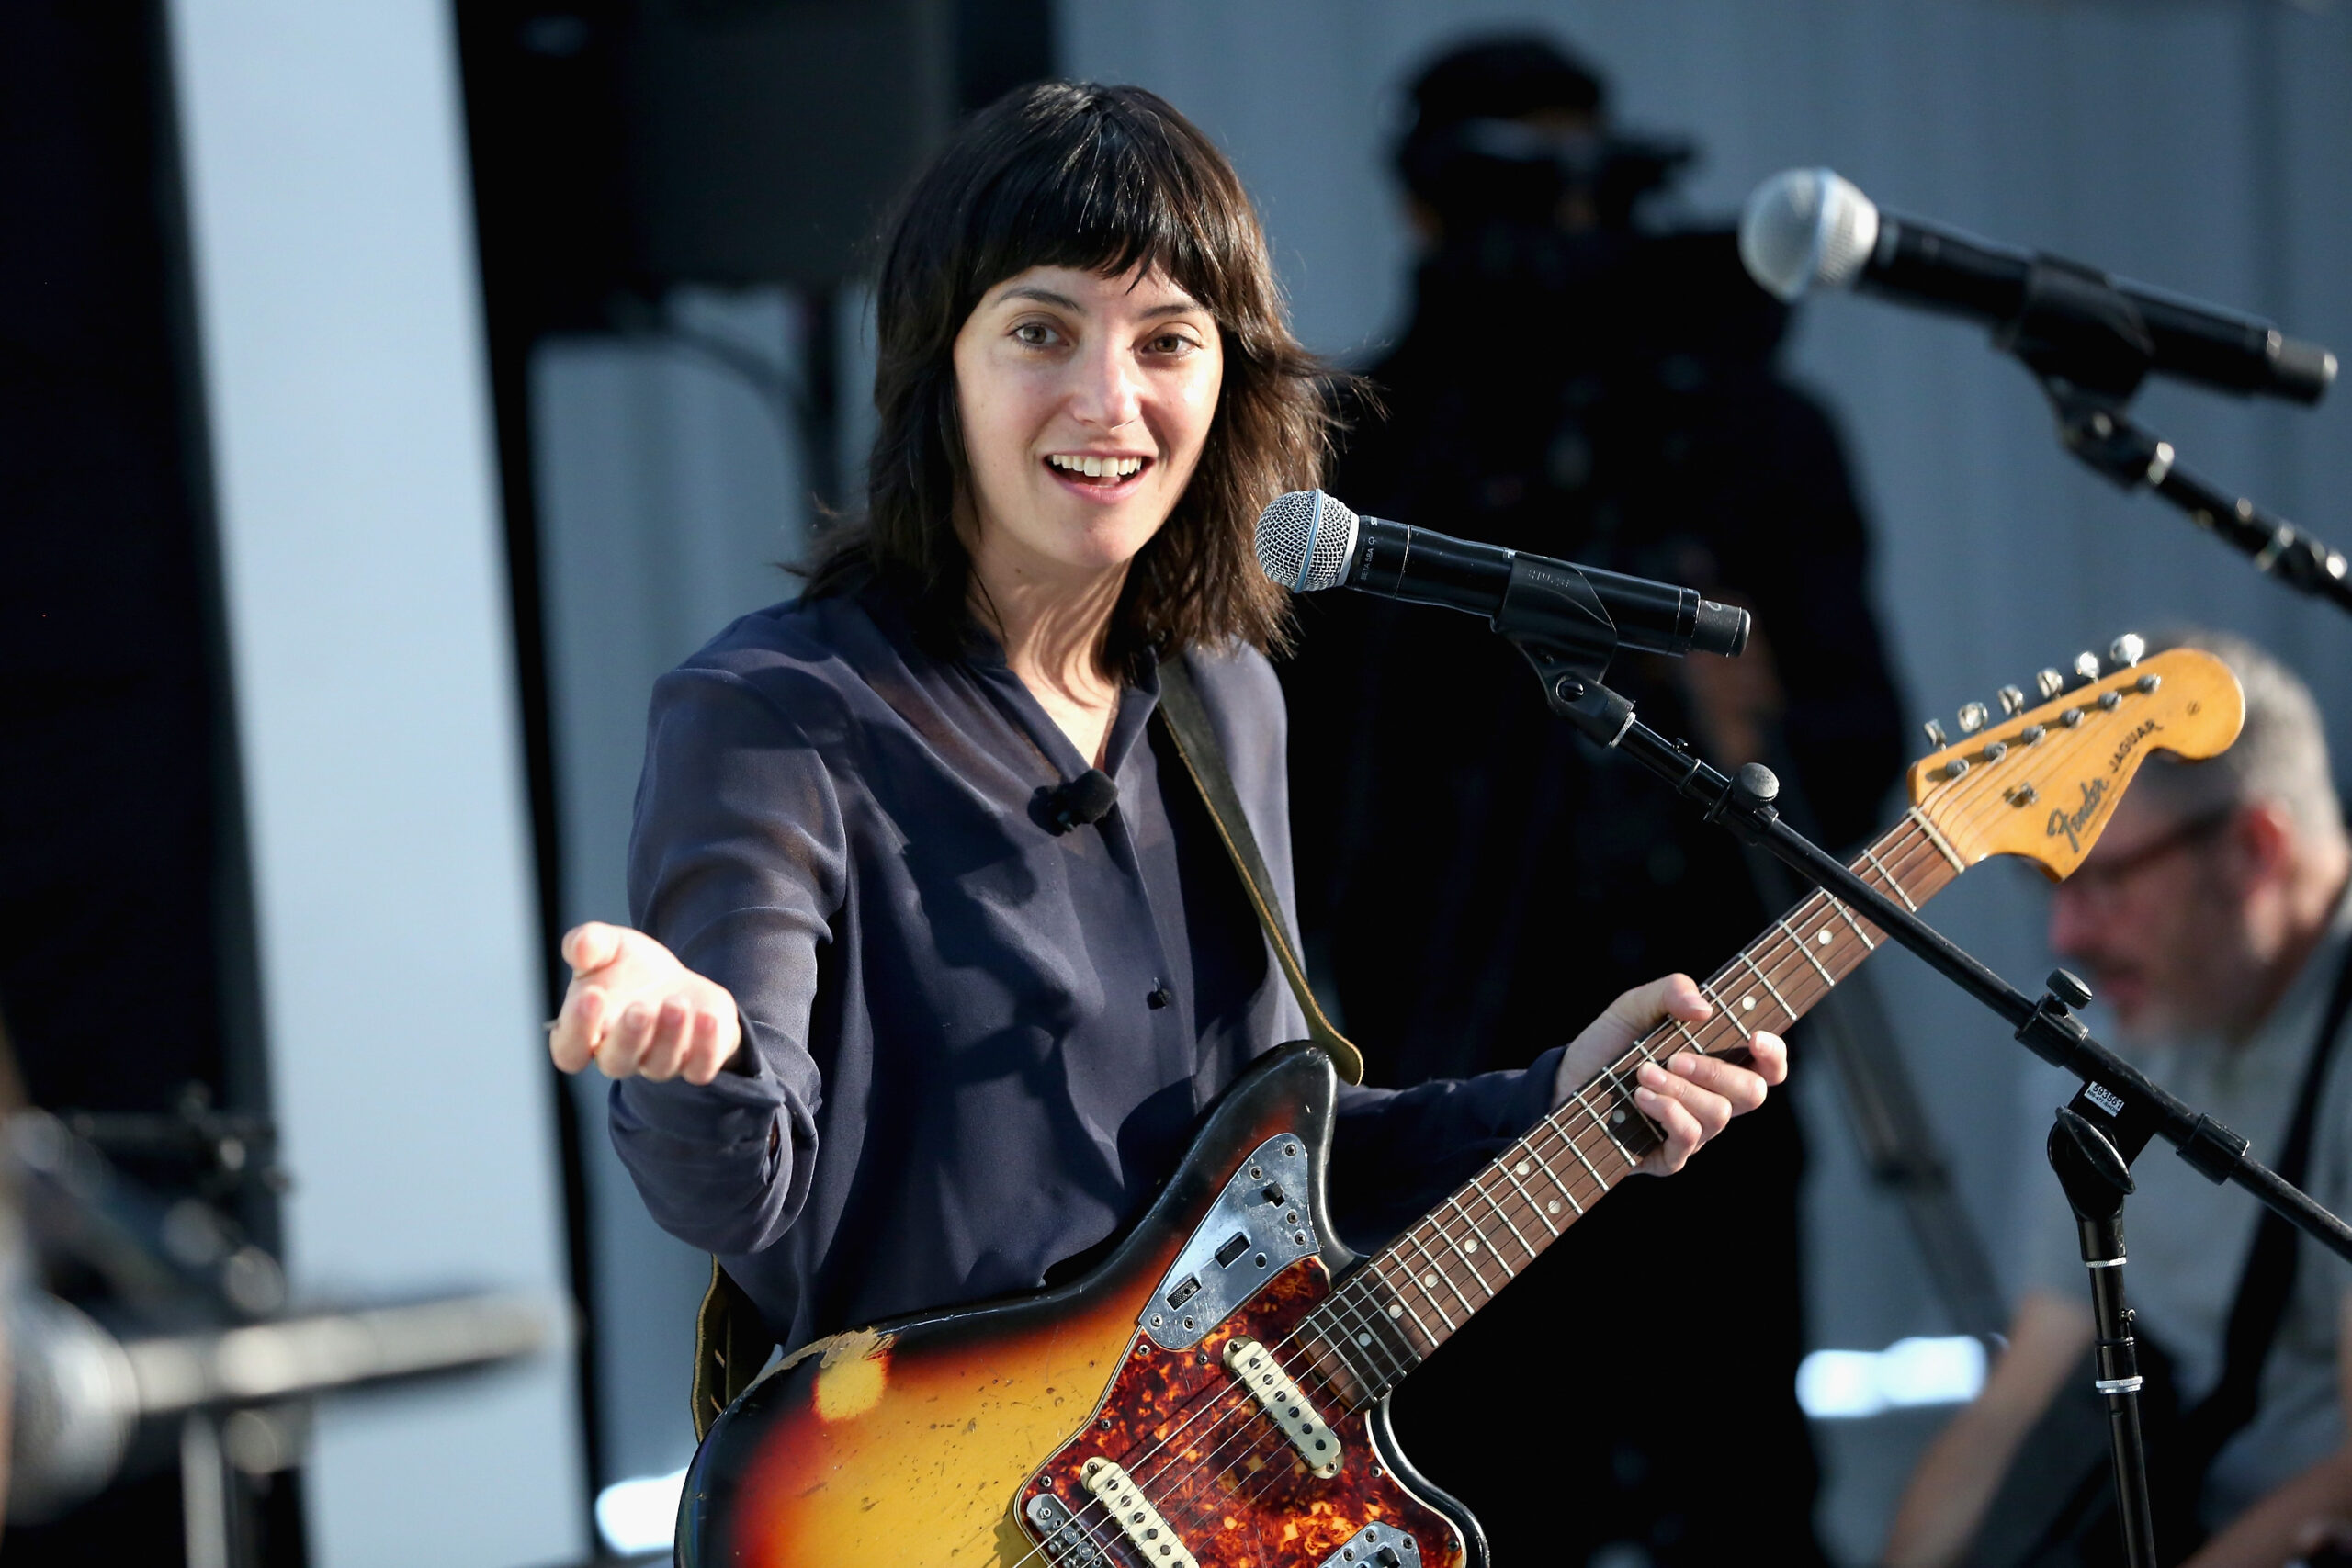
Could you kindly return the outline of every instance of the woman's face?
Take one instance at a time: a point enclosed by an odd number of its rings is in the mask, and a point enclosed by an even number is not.
[[[1159,271],[1110,278],[1086,270],[1035,266],[987,291],[953,345],[958,403],[970,479],[974,556],[990,571],[1033,581],[1087,582],[1125,566],[1163,525],[1194,471],[1217,405],[1223,365],[1219,333],[1209,312]]]

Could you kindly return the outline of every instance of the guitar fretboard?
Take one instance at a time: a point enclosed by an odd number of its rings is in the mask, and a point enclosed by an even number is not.
[[[1327,1381],[1359,1403],[1386,1391],[1464,1323],[1662,1142],[1661,1133],[1634,1105],[1634,1073],[1646,1062],[1660,1065],[1684,1047],[1717,1056],[1735,1055],[1757,1031],[1781,1033],[1875,950],[1883,933],[1840,900],[1816,890],[1703,983],[1714,1012],[1696,1026],[1668,1019],[1423,1218],[1352,1273],[1301,1326],[1303,1345]],[[1852,869],[1890,898],[1915,910],[1960,874],[1962,864],[1931,827],[1914,812],[1854,861]]]

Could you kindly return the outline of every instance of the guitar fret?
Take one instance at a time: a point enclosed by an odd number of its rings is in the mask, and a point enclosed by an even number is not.
[[[1778,922],[1781,931],[1788,935],[1801,954],[1805,957],[1821,977],[1826,987],[1835,986],[1836,978],[1813,953],[1800,935],[1790,927],[1788,921],[1784,919]]]
[[[1383,1273],[1378,1272],[1375,1260],[1375,1272],[1391,1292],[1395,1304],[1401,1306],[1433,1348],[1444,1337],[1431,1332],[1425,1322],[1412,1306],[1408,1296]]]
[[[1566,1107],[1563,1106],[1542,1124],[1543,1129],[1560,1136],[1594,1180],[1600,1193],[1606,1193],[1607,1188],[1577,1145],[1573,1136],[1566,1133],[1561,1117]],[[1580,1218],[1585,1211],[1585,1205],[1577,1200],[1570,1184],[1560,1178],[1540,1154],[1535,1158],[1576,1212],[1575,1217]],[[1581,1105],[1580,1096],[1572,1097]]]
[[[1909,809],[1907,815],[1951,863],[1955,873],[1964,872],[1967,867],[1944,837],[1918,810],[1916,806]]]
[[[1571,1094],[1522,1138],[1380,1253],[1361,1293],[1333,1303],[1325,1337],[1367,1386],[1395,1380],[1462,1325],[1442,1298],[1451,1292],[1463,1314],[1472,1313],[1639,1165],[1661,1132],[1634,1103],[1636,1071],[1684,1048],[1716,1056],[1752,1043],[1758,1030],[1785,1030],[1881,945],[1873,928],[1851,906],[1825,890],[1815,890],[1782,915],[1699,987],[1714,1012],[1700,1025],[1667,1019],[1635,1041],[1610,1066]],[[1887,897],[1914,910],[1965,867],[1934,825],[1915,811],[1860,854],[1852,868]],[[1491,1282],[1478,1256],[1482,1248],[1502,1269],[1501,1283]],[[1779,1010],[1778,1017],[1761,1014],[1751,984]],[[1500,1245],[1505,1231],[1521,1252],[1516,1264]],[[1522,1204],[1543,1228],[1523,1224],[1511,1208]]]
[[[1875,951],[1875,945],[1865,928],[1842,901],[1830,895],[1825,893],[1821,895],[1828,903],[1845,920],[1863,944],[1867,953]]]
[[[1390,1303],[1396,1311],[1388,1310],[1367,1290],[1359,1289],[1350,1292],[1358,1303],[1360,1320],[1366,1324],[1374,1339],[1384,1347],[1384,1352],[1395,1365],[1394,1376],[1400,1378],[1420,1360],[1420,1354],[1415,1348],[1399,1314],[1406,1309],[1401,1302]]]
[[[1536,1201],[1521,1182],[1513,1167],[1503,1164],[1502,1168],[1511,1184],[1539,1221],[1544,1224],[1555,1239],[1560,1235],[1559,1227],[1552,1224]],[[1529,1162],[1523,1160],[1519,1163],[1523,1167]]]
[[[1799,1016],[1797,1010],[1790,1008],[1770,978],[1747,952],[1743,951],[1737,957],[1756,976],[1782,1012],[1792,1021]]]
[[[1374,1330],[1374,1325],[1356,1307],[1353,1292],[1340,1291],[1331,1298],[1331,1305],[1347,1307],[1357,1326],[1354,1332],[1343,1335],[1342,1345],[1369,1350],[1377,1344],[1383,1355],[1392,1365],[1385,1374],[1373,1368],[1357,1366],[1351,1350],[1343,1350],[1343,1359],[1350,1362],[1350,1370],[1359,1385],[1369,1394],[1401,1377],[1408,1368],[1399,1363]]]
[[[1908,911],[1916,914],[1918,907],[1911,898],[1902,885],[1883,864],[1873,848],[1863,851],[1863,857],[1887,885],[1888,888],[1903,902]]]
[[[1450,1331],[1455,1326],[1439,1302],[1434,1288],[1428,1283],[1432,1277],[1443,1282],[1453,1292],[1468,1315],[1477,1310],[1462,1292],[1457,1283],[1430,1247],[1427,1242],[1413,1231],[1416,1241],[1430,1267],[1428,1272],[1420,1277],[1423,1289],[1430,1297],[1432,1307],[1446,1323]]]
[[[1702,986],[1702,994],[1715,1009],[1717,1016],[1728,1019],[1745,1041],[1752,1039],[1752,1032],[1735,1010],[1725,1005],[1718,995]]]
[[[1531,1263],[1538,1254],[1539,1249],[1529,1243],[1511,1220],[1506,1209],[1489,1193],[1482,1192],[1498,1218],[1517,1241]]]
[[[1479,1289],[1490,1299],[1498,1288],[1487,1285],[1476,1260],[1483,1243],[1488,1254],[1498,1258],[1461,1203],[1457,1192],[1446,1200],[1468,1231],[1468,1236],[1461,1240],[1447,1236],[1441,1224],[1439,1235],[1453,1247],[1456,1256],[1464,1261]],[[1507,1263],[1504,1267],[1506,1284],[1512,1276]]]

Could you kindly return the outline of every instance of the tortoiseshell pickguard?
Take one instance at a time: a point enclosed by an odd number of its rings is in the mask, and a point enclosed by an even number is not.
[[[1123,1465],[1203,1568],[1314,1568],[1370,1523],[1396,1526],[1415,1537],[1425,1568],[1462,1568],[1466,1549],[1453,1522],[1405,1489],[1375,1450],[1363,1413],[1344,1410],[1288,1341],[1296,1325],[1331,1290],[1321,1259],[1307,1257],[1284,1269],[1191,1351],[1170,1352],[1137,1332],[1089,1429],[1040,1467],[1021,1490],[1022,1504],[1048,1487],[1091,1528],[1089,1533],[1114,1564],[1141,1564],[1145,1559],[1120,1538],[1080,1478],[1086,1461],[1099,1455]],[[1282,1359],[1341,1441],[1341,1461],[1336,1475],[1316,1476],[1260,1404],[1227,1370],[1222,1358],[1227,1341],[1238,1335],[1283,1350]]]

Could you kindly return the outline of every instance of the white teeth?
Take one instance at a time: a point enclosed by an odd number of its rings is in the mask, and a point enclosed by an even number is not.
[[[1140,457],[1109,457],[1065,454],[1051,454],[1047,459],[1051,465],[1063,470],[1092,477],[1125,478],[1139,472],[1146,460]]]

